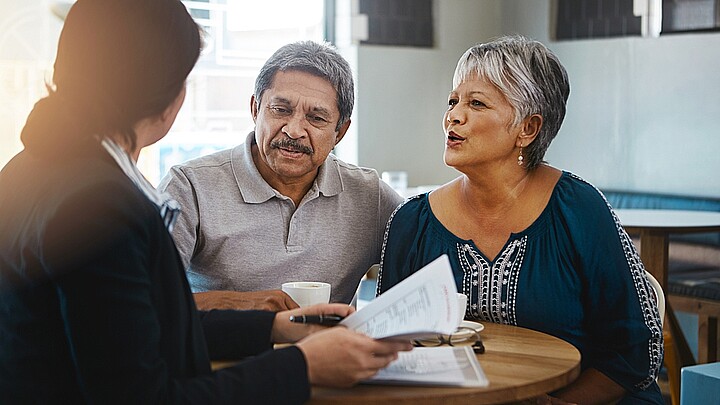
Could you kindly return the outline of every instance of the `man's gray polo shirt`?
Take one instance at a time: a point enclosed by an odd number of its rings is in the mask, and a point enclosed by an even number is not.
[[[254,291],[280,288],[282,283],[290,281],[323,281],[332,284],[331,302],[350,302],[361,278],[371,265],[379,262],[386,222],[402,198],[379,178],[375,170],[349,165],[331,154],[320,168],[315,182],[296,209],[292,200],[272,188],[261,176],[253,162],[250,148],[255,136],[251,132],[244,144],[175,166],[163,180],[159,189],[168,192],[180,203],[182,210],[173,230],[173,235],[186,268],[193,292],[216,290]]]

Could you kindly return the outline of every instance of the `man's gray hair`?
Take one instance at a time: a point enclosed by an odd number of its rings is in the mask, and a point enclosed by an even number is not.
[[[266,62],[261,69],[255,83],[254,96],[259,107],[264,91],[271,87],[275,76],[278,71],[289,71],[294,70],[306,72],[326,79],[331,83],[337,94],[337,105],[340,116],[336,127],[336,131],[350,119],[354,104],[354,84],[350,67],[348,63],[337,51],[333,46],[327,43],[320,43],[312,41],[301,41],[289,44],[278,49]]]
[[[487,43],[475,45],[466,51],[458,62],[453,79],[453,87],[457,87],[462,82],[473,76],[488,80],[501,91],[515,110],[514,126],[520,124],[522,120],[533,114],[540,114],[543,118],[543,124],[534,142],[526,148],[525,157],[526,166],[529,171],[542,163],[546,151],[559,130],[566,112],[566,104],[570,90],[567,72],[555,55],[541,43],[521,36],[506,36]]]

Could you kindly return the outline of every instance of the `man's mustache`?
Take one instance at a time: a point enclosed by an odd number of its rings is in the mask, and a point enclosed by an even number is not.
[[[289,139],[285,139],[271,142],[270,147],[272,148],[289,150],[293,152],[300,152],[305,154],[312,155],[314,152],[312,148],[308,146],[304,145],[298,141],[293,139]]]

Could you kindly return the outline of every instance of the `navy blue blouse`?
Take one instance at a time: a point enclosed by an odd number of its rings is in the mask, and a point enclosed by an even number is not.
[[[444,253],[449,256],[458,290],[468,296],[467,319],[521,326],[547,333],[569,342],[582,353],[582,369],[595,368],[629,391],[623,403],[664,403],[655,379],[662,362],[663,350],[662,327],[652,291],[636,249],[601,192],[589,183],[570,173],[563,172],[546,207],[537,220],[522,232],[512,234],[495,260],[488,259],[471,240],[460,239],[445,228],[432,212],[426,193],[407,199],[391,217],[386,232],[376,294],[380,294]]]

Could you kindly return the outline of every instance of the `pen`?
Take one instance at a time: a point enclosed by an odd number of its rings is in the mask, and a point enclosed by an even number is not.
[[[297,316],[290,316],[290,320],[291,322],[307,324],[317,324],[321,325],[332,326],[336,325],[343,320],[343,316],[333,315],[301,315]]]

